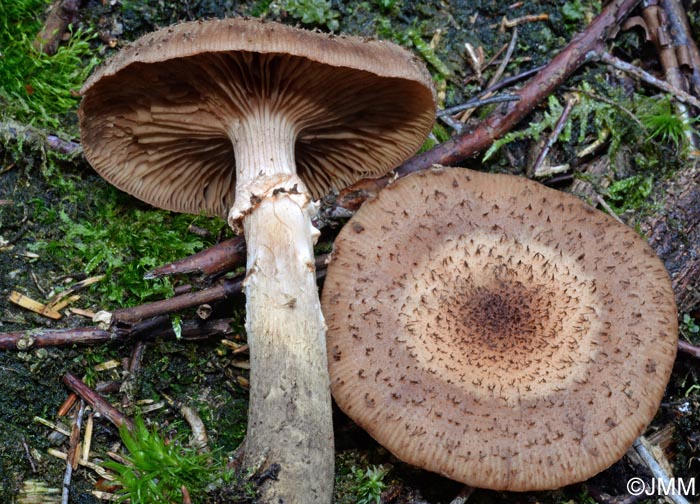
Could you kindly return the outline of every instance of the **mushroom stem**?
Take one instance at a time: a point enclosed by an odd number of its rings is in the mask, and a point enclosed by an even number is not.
[[[244,284],[246,299],[246,328],[251,356],[251,385],[245,465],[253,469],[261,469],[280,464],[278,480],[267,480],[261,488],[261,502],[332,502],[334,455],[331,404],[325,338],[325,323],[321,310],[316,282],[313,245],[319,233],[310,222],[315,209],[302,182],[296,175],[293,154],[295,132],[288,122],[262,107],[260,113],[244,124],[239,124],[229,133],[233,141],[237,165],[236,203],[228,219],[234,227],[242,220],[247,246],[247,275]]]

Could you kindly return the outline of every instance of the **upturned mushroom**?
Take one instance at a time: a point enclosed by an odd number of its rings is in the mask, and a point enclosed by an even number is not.
[[[411,175],[383,189],[377,198],[366,203],[344,227],[335,243],[323,290],[322,303],[328,323],[328,351],[333,396],[342,410],[399,459],[475,487],[515,491],[552,489],[589,478],[617,461],[654,417],[670,376],[677,346],[676,308],[669,276],[649,246],[634,231],[573,197],[521,178],[452,168]]]
[[[79,116],[85,154],[97,172],[117,187],[153,205],[175,211],[227,216],[232,227],[242,225],[247,244],[246,327],[251,354],[251,388],[245,464],[255,467],[281,466],[277,481],[268,480],[263,487],[263,501],[331,502],[333,475],[333,441],[324,324],[315,280],[313,246],[318,234],[310,222],[316,208],[311,199],[368,175],[384,173],[418,150],[434,120],[435,102],[431,79],[424,66],[409,52],[390,43],[317,33],[256,20],[228,19],[175,25],[147,35],[120,51],[94,74],[83,87]]]

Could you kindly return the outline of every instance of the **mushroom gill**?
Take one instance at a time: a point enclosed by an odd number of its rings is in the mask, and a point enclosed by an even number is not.
[[[520,491],[555,488],[589,478],[618,460],[655,415],[671,371],[677,343],[675,302],[667,272],[646,243],[630,229],[570,196],[514,176],[485,174],[462,169],[439,169],[398,180],[361,208],[337,238],[321,301],[328,324],[328,351],[333,397],[345,412],[400,459],[476,487]]]
[[[244,230],[247,251],[246,296],[246,331],[251,357],[250,403],[243,465],[258,471],[280,466],[278,477],[265,479],[260,488],[259,502],[331,502],[333,483],[333,436],[324,323],[317,288],[312,248],[319,234],[311,221],[318,208],[310,199],[366,175],[386,172],[417,150],[432,127],[436,98],[428,70],[408,51],[390,43],[323,34],[252,19],[227,19],[185,23],[145,35],[113,56],[85,83],[79,114],[84,153],[97,172],[119,188],[151,204],[175,211],[228,215],[232,228]]]

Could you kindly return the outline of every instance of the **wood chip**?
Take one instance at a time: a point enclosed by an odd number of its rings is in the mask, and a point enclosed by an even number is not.
[[[80,299],[80,295],[74,295],[57,302],[59,303],[49,305],[49,307],[57,311],[59,311],[63,309],[70,304]]]
[[[69,428],[64,425],[55,423],[40,417],[35,416],[33,420],[46,426],[53,430],[58,432],[66,436],[70,436],[70,432]]]
[[[58,304],[64,299],[68,297],[77,291],[85,288],[103,279],[105,275],[100,275],[96,276],[90,277],[76,283],[65,290],[55,295],[47,304],[52,307]]]
[[[77,308],[70,308],[69,311],[73,314],[91,319],[92,320],[95,315],[94,311]]]
[[[91,413],[87,418],[83,439],[82,449],[81,456],[79,462],[81,464],[86,464],[89,460],[89,455],[91,446],[92,436],[94,424],[94,414]]]
[[[111,493],[100,491],[94,490],[90,492],[94,496],[99,499],[109,501],[120,501],[121,499],[122,498],[118,495]]]
[[[233,361],[232,360],[231,365],[238,368],[243,369],[249,370],[250,368],[250,362],[248,361]]]
[[[250,384],[248,380],[245,377],[241,376],[237,376],[236,379],[238,385],[245,389],[249,389],[250,388]]]
[[[113,482],[116,478],[103,467],[92,462],[86,461],[78,460],[78,464],[94,471],[100,476],[105,479]],[[67,454],[58,450],[50,447],[47,451],[48,454],[53,456],[62,460],[67,460]]]
[[[234,350],[233,351],[232,354],[236,354],[248,351],[248,345],[246,344],[237,343],[228,339],[221,340],[221,344]]]
[[[102,371],[109,370],[117,368],[122,365],[120,361],[115,359],[111,359],[111,360],[103,362],[92,367],[96,371]]]
[[[11,291],[10,295],[8,298],[11,302],[31,311],[55,320],[59,320],[62,316],[58,311],[44,304],[34,300],[16,291]]]
[[[144,414],[160,409],[166,407],[166,403],[163,401],[142,407],[140,411]]]

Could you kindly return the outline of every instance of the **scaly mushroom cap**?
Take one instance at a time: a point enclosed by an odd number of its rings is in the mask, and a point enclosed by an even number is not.
[[[82,139],[86,156],[95,169],[112,184],[153,205],[175,211],[224,215],[233,204],[236,172],[229,128],[248,114],[260,113],[255,105],[264,99],[274,112],[282,111],[296,139],[295,148],[298,173],[315,198],[334,188],[342,188],[360,178],[386,172],[417,151],[433,124],[435,104],[431,79],[424,66],[410,52],[386,42],[323,34],[252,19],[226,19],[183,23],[148,34],[122,50],[90,77],[82,90],[83,98],[79,111]]]
[[[391,185],[362,207],[340,233],[326,277],[322,301],[328,324],[329,361],[333,396],[342,410],[400,459],[475,487],[520,491],[556,488],[589,478],[618,460],[655,415],[671,372],[677,345],[676,309],[670,281],[661,261],[634,231],[575,198],[518,177],[477,173],[460,168],[408,176]]]

